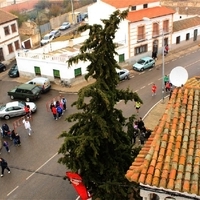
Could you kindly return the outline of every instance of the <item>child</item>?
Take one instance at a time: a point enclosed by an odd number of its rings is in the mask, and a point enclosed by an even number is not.
[[[8,142],[4,141],[3,144],[3,145],[8,153],[10,153],[10,150],[8,146]]]

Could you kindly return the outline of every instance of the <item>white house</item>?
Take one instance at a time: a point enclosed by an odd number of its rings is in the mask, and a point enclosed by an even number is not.
[[[128,60],[132,63],[141,57],[147,55],[151,55],[153,52],[157,54],[157,53],[161,52],[162,46],[163,36],[164,38],[164,44],[169,44],[170,47],[172,41],[173,21],[173,15],[175,11],[169,8],[162,6],[160,6],[160,2],[156,0],[133,1],[131,0],[124,1],[106,0],[97,0],[97,3],[91,5],[88,8],[89,24],[102,23],[101,20],[110,17],[108,16],[118,9],[122,11],[123,10],[129,9],[128,15],[126,19],[120,23],[120,27],[116,34],[115,42],[120,43],[124,45],[124,53],[120,54],[118,61],[121,62]],[[103,12],[98,12],[99,10],[103,10]],[[150,19],[147,21],[143,20],[145,19]]]
[[[0,9],[0,61],[6,61],[14,58],[15,56],[15,51],[21,48],[20,36],[19,36],[17,20],[17,16],[14,15],[10,13],[4,11]]]

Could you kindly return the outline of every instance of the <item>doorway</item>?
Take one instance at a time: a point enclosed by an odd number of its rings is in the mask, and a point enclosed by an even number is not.
[[[0,61],[4,61],[5,60],[3,52],[3,48],[0,48]]]
[[[152,58],[155,59],[157,58],[158,48],[158,40],[154,40],[153,43],[152,54]]]
[[[194,32],[194,36],[193,41],[196,41],[197,39],[198,29],[195,29]]]

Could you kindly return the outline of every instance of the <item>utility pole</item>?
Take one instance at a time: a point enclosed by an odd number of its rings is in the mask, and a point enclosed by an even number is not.
[[[71,1],[71,5],[72,15],[72,24],[74,24],[74,11],[73,0],[69,0]]]

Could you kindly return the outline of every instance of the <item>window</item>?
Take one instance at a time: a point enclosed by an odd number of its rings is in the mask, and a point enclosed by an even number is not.
[[[164,22],[163,20],[163,31],[164,33],[168,33],[169,31],[169,20],[165,20]]]
[[[16,51],[17,50],[20,49],[19,45],[19,41],[18,40],[14,42],[15,46]]]
[[[8,48],[9,54],[13,52],[14,52],[12,43],[8,45]]]
[[[141,45],[143,46],[137,47],[135,49],[135,55],[141,54],[145,52],[147,52],[147,44],[145,45]]]
[[[81,68],[79,68],[77,69],[74,70],[75,77],[82,75]]]
[[[143,8],[148,8],[148,4],[143,4]]]
[[[138,39],[136,40],[140,41],[145,40],[145,35],[144,30],[145,32],[145,27],[144,26],[140,26],[139,28],[138,26]]]
[[[159,24],[157,23],[153,23],[153,35],[152,33],[153,37],[155,37],[159,36]]]
[[[5,35],[9,35],[10,33],[8,25],[7,27],[4,27],[4,31]]]
[[[16,28],[16,24],[12,24],[11,27],[12,33],[16,32],[17,31]]]
[[[168,45],[169,41],[168,43],[168,38],[164,38],[164,46],[167,45]]]
[[[60,78],[60,71],[55,69],[53,69],[54,78]]]
[[[187,33],[186,36],[186,41],[190,39],[190,33]]]
[[[131,9],[132,10],[136,10],[136,6],[132,6]]]
[[[176,37],[176,44],[179,44],[180,42],[180,36]]]

